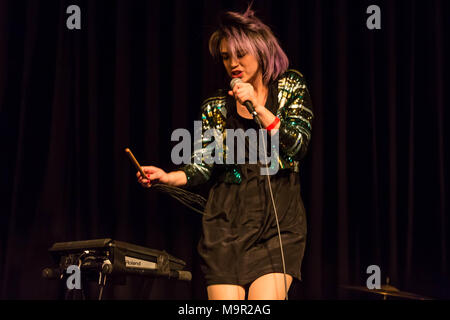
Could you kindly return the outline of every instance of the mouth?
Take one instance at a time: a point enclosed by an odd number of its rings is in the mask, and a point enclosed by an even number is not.
[[[234,70],[236,71],[232,71],[231,74],[232,78],[238,78],[242,77],[243,73],[243,71],[239,70]]]

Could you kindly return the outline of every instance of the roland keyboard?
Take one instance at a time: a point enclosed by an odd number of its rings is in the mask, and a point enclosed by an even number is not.
[[[190,281],[192,277],[190,271],[184,271],[186,264],[184,261],[173,256],[164,251],[148,248],[129,243],[106,238],[102,239],[68,242],[60,242],[53,244],[49,251],[52,256],[54,261],[58,266],[55,268],[46,268],[43,273],[44,278],[53,278],[62,277],[66,269],[71,265],[75,265],[80,266],[81,271],[97,274],[101,273],[113,276],[134,275],[154,277],[165,277],[182,280]]]

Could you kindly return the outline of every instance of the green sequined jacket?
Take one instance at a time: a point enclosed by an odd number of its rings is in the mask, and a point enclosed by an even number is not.
[[[311,100],[309,94],[303,75],[298,71],[290,69],[280,76],[274,85],[277,85],[278,93],[278,107],[275,114],[280,118],[279,139],[279,154],[277,154],[279,169],[288,169],[298,172],[299,170],[300,161],[306,153],[311,136],[313,115]],[[218,95],[208,98],[201,105],[202,133],[209,129],[217,129],[225,135],[227,111],[226,108],[227,92],[224,90]],[[208,164],[203,161],[203,153],[205,147],[212,141],[203,137],[201,142],[203,149],[195,151],[192,156],[191,163],[178,169],[185,172],[187,177],[187,187],[195,186],[208,181],[211,177],[215,164]],[[225,166],[225,175],[221,175],[224,182],[240,184],[241,180],[241,176],[238,165],[228,164],[220,164],[220,166]],[[194,163],[194,157],[202,159],[201,163]],[[226,148],[224,144],[224,153],[223,157],[226,158]]]

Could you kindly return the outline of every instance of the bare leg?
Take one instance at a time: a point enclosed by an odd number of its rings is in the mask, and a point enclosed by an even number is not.
[[[211,285],[207,287],[208,297],[209,300],[245,300],[245,289],[241,286],[237,285],[219,284],[217,285]]]
[[[284,276],[284,273],[271,273],[262,276],[255,280],[251,285],[249,290],[248,300],[284,300],[286,295]],[[286,275],[287,289],[288,291],[293,279],[291,275]]]

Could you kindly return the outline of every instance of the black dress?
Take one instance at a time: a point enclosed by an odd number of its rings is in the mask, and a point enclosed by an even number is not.
[[[246,160],[246,164],[239,165],[241,169],[242,180],[241,184],[235,184],[218,181],[214,183],[210,191],[202,222],[203,226],[203,233],[198,245],[198,251],[203,260],[202,268],[207,285],[220,284],[233,284],[246,286],[261,276],[270,273],[283,273],[282,261],[276,221],[270,195],[266,176],[260,174],[260,168],[258,164],[249,164]],[[290,170],[279,170],[277,174],[269,176],[277,209],[285,260],[286,273],[301,280],[301,274],[300,270],[305,248],[306,236],[306,215],[300,192],[300,175]],[[227,114],[227,128],[258,129],[253,120],[243,118],[237,114],[235,100],[230,96],[226,102]],[[270,85],[266,108],[273,111],[277,109],[277,89],[275,85]],[[250,146],[246,144],[246,156],[247,160]],[[216,165],[215,170],[220,173],[220,165]]]

